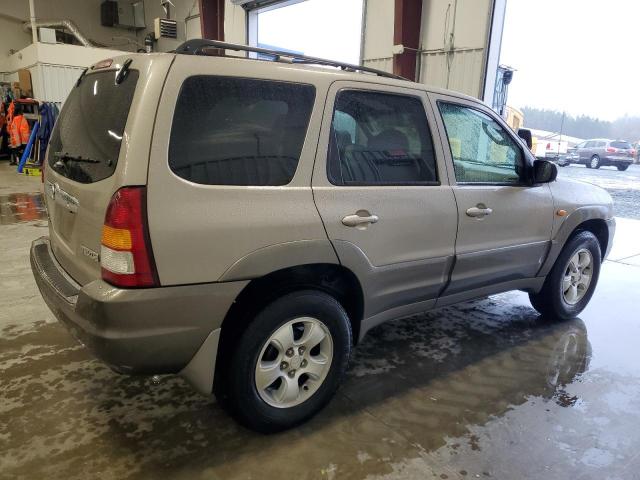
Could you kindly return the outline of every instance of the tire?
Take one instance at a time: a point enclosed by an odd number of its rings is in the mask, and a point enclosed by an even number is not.
[[[554,320],[566,320],[578,316],[586,306],[590,300],[596,287],[599,276],[601,263],[601,252],[599,243],[594,234],[588,231],[582,231],[575,234],[568,240],[547,277],[540,292],[528,294],[532,305],[543,317]],[[590,281],[585,289],[581,290],[579,282],[589,271],[585,268],[578,281],[577,291],[580,296],[573,299],[566,297],[571,297],[571,292],[565,294],[564,287],[567,278],[576,279],[579,273],[574,273],[575,277],[564,276],[571,269],[572,261],[579,252],[581,256],[587,251],[591,257]]]
[[[628,169],[629,165],[617,165],[617,169],[620,171],[626,171]]]
[[[589,164],[588,163],[589,168],[599,169],[601,165],[601,163],[600,159],[598,155],[595,155],[591,157]]]
[[[347,314],[339,302],[330,295],[314,290],[304,290],[285,295],[274,301],[257,314],[239,338],[233,352],[223,388],[227,397],[226,406],[231,408],[230,412],[239,423],[253,430],[264,433],[272,433],[293,427],[307,420],[320,411],[332,398],[347,370],[352,344],[351,325]],[[268,383],[273,375],[276,380],[263,388],[258,387],[258,372],[265,372],[264,383]],[[315,338],[307,343],[310,348],[301,354],[299,348],[306,337]],[[278,398],[282,392],[297,392],[297,397],[292,396],[286,401]],[[312,369],[324,368],[322,377],[303,373]],[[310,346],[321,334],[325,335],[316,348]],[[326,358],[330,361],[323,367],[318,367],[323,363],[316,360]],[[294,344],[285,342],[288,333]],[[302,319],[308,322],[291,323]]]

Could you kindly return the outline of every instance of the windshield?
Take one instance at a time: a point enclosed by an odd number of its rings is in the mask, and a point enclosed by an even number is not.
[[[118,85],[115,80],[116,71],[105,71],[85,76],[78,85],[74,87],[65,103],[52,135],[49,150],[49,165],[58,173],[72,180],[82,183],[92,183],[111,176],[115,170],[125,126],[138,78],[138,72],[132,69],[126,78]]]

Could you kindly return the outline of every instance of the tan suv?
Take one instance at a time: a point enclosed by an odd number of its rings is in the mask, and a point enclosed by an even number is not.
[[[345,372],[352,348],[373,327],[384,321],[515,288],[529,292],[534,307],[546,316],[564,319],[577,315],[586,306],[596,286],[601,262],[613,242],[612,198],[602,189],[578,182],[555,181],[556,166],[533,158],[523,141],[493,111],[476,99],[399,79],[383,72],[284,53],[272,53],[276,62],[214,55],[224,49],[266,51],[201,40],[188,42],[172,54],[135,54],[103,61],[86,70],[68,97],[52,135],[44,181],[50,222],[49,235],[32,243],[31,267],[44,299],[60,321],[101,359],[119,373],[181,373],[204,393],[213,393],[244,424],[261,431],[276,431],[303,422],[329,401]]]

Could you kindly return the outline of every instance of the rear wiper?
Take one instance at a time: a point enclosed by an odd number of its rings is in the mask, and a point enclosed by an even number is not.
[[[60,160],[64,161],[68,161],[70,160],[75,162],[84,163],[100,163],[100,161],[94,159],[83,157],[79,155],[72,155],[68,153],[58,152],[54,152],[54,157]]]

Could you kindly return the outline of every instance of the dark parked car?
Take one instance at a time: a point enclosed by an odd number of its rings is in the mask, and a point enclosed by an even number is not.
[[[603,166],[614,166],[621,171],[625,171],[633,163],[635,155],[635,150],[629,142],[622,140],[592,139],[581,143],[576,146],[575,153],[569,157],[570,163],[577,163],[586,165],[587,168],[593,168],[597,169]]]

